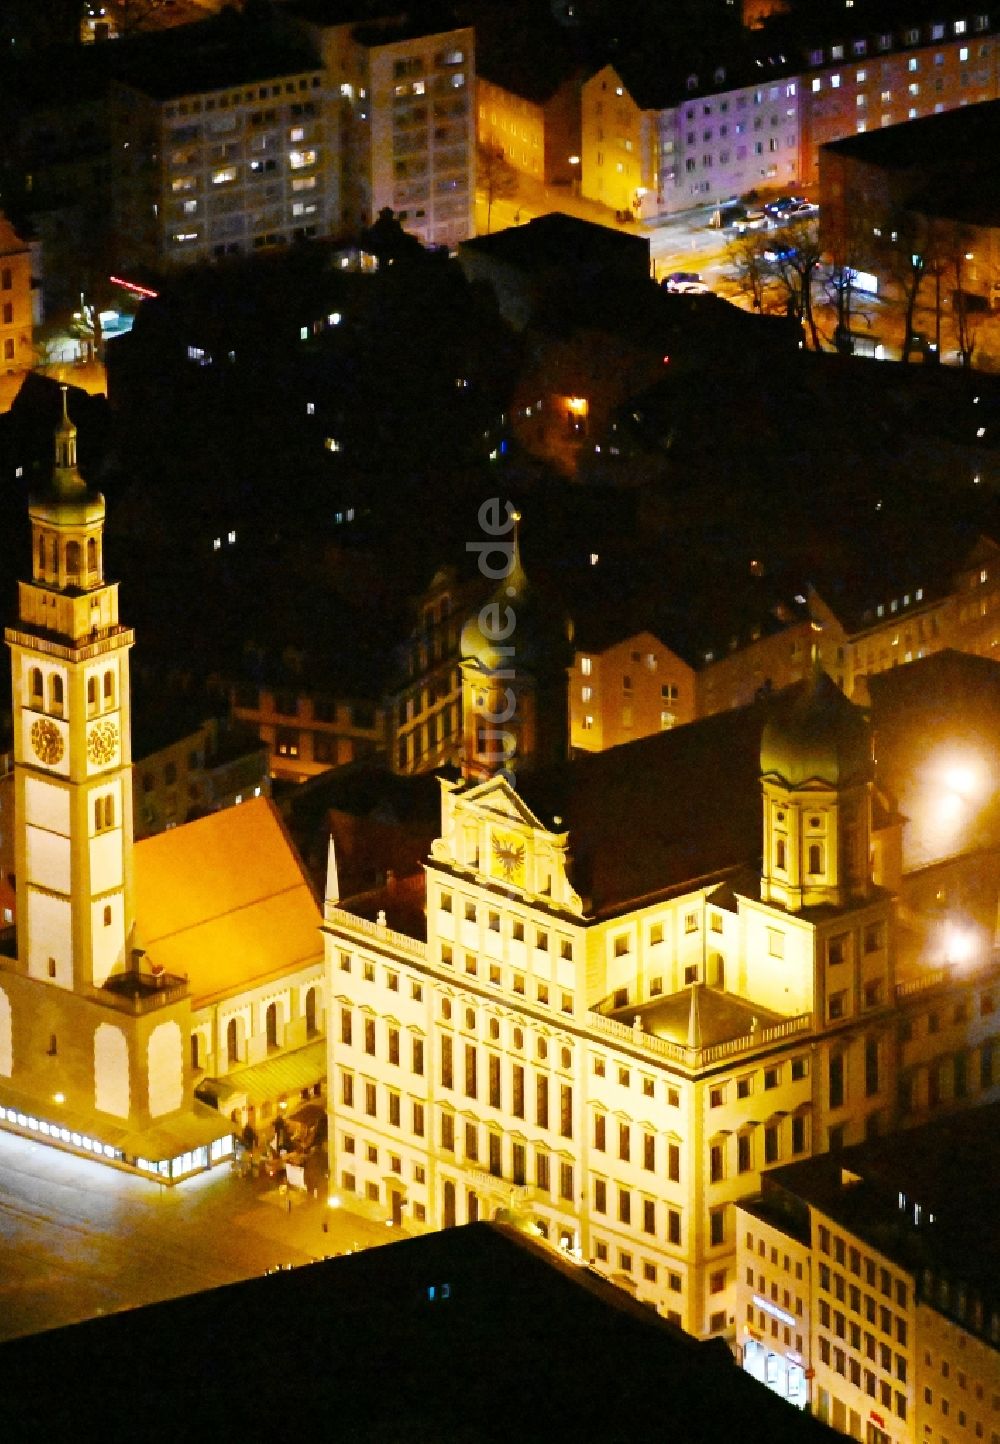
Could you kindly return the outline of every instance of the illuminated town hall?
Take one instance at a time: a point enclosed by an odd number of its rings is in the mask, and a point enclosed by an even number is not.
[[[948,1107],[996,1098],[991,997],[997,870],[991,849],[907,873],[901,812],[875,776],[870,717],[888,736],[902,709],[883,694],[870,711],[850,703],[822,670],[771,699],[599,754],[533,768],[515,756],[517,784],[484,773],[477,751],[476,697],[495,694],[481,647],[463,656],[465,763],[461,780],[441,779],[441,827],[418,888],[396,882],[375,896],[326,904],[331,1189],[417,1229],[509,1215],[616,1278],[692,1333],[745,1338],[735,1311],[736,1201],[758,1191],[762,1168],[893,1132]],[[780,1329],[791,1364],[806,1353],[793,1303]],[[927,761],[933,740],[916,717],[901,730]],[[922,663],[927,679],[939,668],[994,665],[952,654]],[[968,929],[959,938],[945,901],[963,898]],[[787,1393],[804,1403],[803,1367],[791,1367]],[[528,637],[521,651],[533,666],[538,654]]]

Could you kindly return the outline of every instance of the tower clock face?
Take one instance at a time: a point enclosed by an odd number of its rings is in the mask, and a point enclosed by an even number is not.
[[[113,721],[105,720],[94,724],[87,736],[87,753],[92,764],[99,767],[107,765],[112,762],[117,753],[119,737],[117,725]]]
[[[36,757],[46,765],[56,765],[61,759],[64,752],[64,741],[61,733],[56,724],[47,718],[40,718],[32,724],[30,735],[31,745]]]

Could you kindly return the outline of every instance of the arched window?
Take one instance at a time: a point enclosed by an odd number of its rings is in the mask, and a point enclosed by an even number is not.
[[[809,845],[808,854],[808,871],[811,876],[816,876],[821,874],[823,870],[822,865],[822,845],[813,843]]]
[[[191,1033],[191,1066],[193,1070],[199,1070],[201,1066],[200,1059],[200,1035],[196,1032]]]
[[[66,582],[78,583],[80,579],[81,559],[81,550],[79,542],[75,540],[71,540],[66,543],[65,554]]]
[[[786,870],[786,844],[785,839],[780,838],[776,841],[775,856],[775,865],[778,870]]]
[[[306,1031],[308,1036],[314,1035],[317,1029],[316,1024],[316,988],[311,988],[306,992],[305,1005]]]
[[[87,543],[87,565],[88,571],[91,575],[97,571],[97,546],[95,538],[89,537]]]
[[[228,1021],[226,1038],[227,1042],[227,1058],[229,1066],[233,1066],[239,1059],[239,1049],[238,1020],[234,1017]]]
[[[268,1049],[275,1049],[278,1045],[277,1027],[278,1029],[277,1006],[274,1002],[267,1006],[265,1017],[266,1037]]]
[[[114,826],[114,798],[112,794],[108,794],[104,799],[103,815],[104,827],[108,829]]]
[[[97,705],[97,680],[95,676],[89,676],[87,682],[87,701],[88,715],[92,715],[96,711]]]
[[[103,692],[105,705],[113,705],[114,699],[114,673],[111,669],[104,673],[103,684]]]
[[[43,699],[43,676],[40,668],[35,667],[30,670],[29,675],[29,690],[31,701],[34,706],[41,707]]]
[[[50,675],[50,700],[49,709],[52,714],[62,717],[64,708],[64,686],[62,677],[56,673]]]

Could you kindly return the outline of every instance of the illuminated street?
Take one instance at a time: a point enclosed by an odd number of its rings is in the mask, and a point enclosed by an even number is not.
[[[171,1190],[0,1132],[0,1340],[239,1280],[286,1263],[302,1264],[321,1256],[395,1239],[399,1233],[296,1193],[291,1208],[270,1180],[244,1181],[224,1167]]]

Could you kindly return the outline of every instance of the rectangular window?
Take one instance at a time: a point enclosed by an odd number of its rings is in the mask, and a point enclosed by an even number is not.
[[[832,1054],[829,1060],[829,1108],[838,1108],[843,1106],[845,1095],[845,1081],[844,1054]]]
[[[573,1138],[573,1106],[572,1085],[562,1084],[560,1088],[560,1132],[563,1137],[569,1139]]]
[[[680,1148],[679,1144],[672,1142],[668,1142],[668,1177],[670,1181],[676,1182],[680,1182]]]
[[[514,1064],[512,1070],[512,1112],[515,1117],[523,1120],[525,1116],[524,1082],[525,1072],[523,1065]]]
[[[501,1061],[498,1055],[490,1054],[488,1060],[489,1088],[489,1100],[490,1106],[499,1109],[501,1105]]]
[[[412,1130],[415,1135],[419,1137],[424,1137],[424,1105],[419,1102],[414,1102],[412,1109]]]
[[[465,1044],[465,1096],[471,1098],[476,1098],[478,1085],[477,1066],[477,1047],[473,1044]]]
[[[724,1205],[709,1210],[710,1236],[710,1244],[715,1247],[726,1242],[726,1209]]]
[[[412,1040],[412,1070],[414,1074],[422,1076],[424,1072],[424,1043],[422,1038],[414,1037]]]
[[[441,1145],[443,1150],[454,1153],[455,1149],[455,1135],[454,1126],[455,1122],[454,1117],[450,1114],[443,1114],[441,1120]]]
[[[540,1127],[547,1128],[549,1124],[549,1080],[546,1074],[536,1074],[536,1124]]]
[[[446,1088],[453,1089],[453,1039],[446,1034],[441,1036],[441,1085]]]
[[[564,1161],[560,1166],[560,1198],[565,1201],[574,1202],[574,1177],[573,1164]]]

